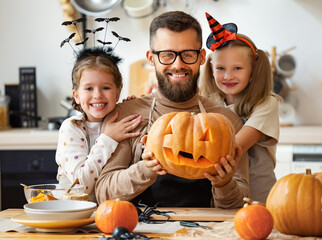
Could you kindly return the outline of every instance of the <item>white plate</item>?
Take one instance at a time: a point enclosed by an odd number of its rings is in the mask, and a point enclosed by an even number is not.
[[[24,210],[27,215],[33,220],[69,220],[82,219],[89,218],[96,209],[97,204],[93,202],[84,201],[70,200],[56,200],[54,201],[47,201],[30,203],[24,205]]]
[[[87,201],[71,200],[57,200],[53,201],[45,201],[30,203],[24,205],[24,209],[35,212],[40,212],[44,213],[45,212],[49,213],[58,212],[75,212],[93,209],[95,209],[97,205],[96,203]]]
[[[87,225],[95,222],[95,217],[87,218],[88,219],[67,220],[32,220],[26,215],[22,215],[15,217],[11,218],[11,220],[19,223],[24,225],[36,228],[37,231],[42,232],[71,232],[79,227]]]

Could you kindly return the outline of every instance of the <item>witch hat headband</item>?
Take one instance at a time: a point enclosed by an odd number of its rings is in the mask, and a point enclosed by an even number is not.
[[[250,42],[244,38],[237,36],[236,37],[237,31],[237,25],[233,23],[230,23],[222,25],[210,15],[206,12],[206,17],[208,21],[208,23],[212,33],[209,35],[207,40],[206,45],[210,50],[214,51],[218,48],[226,45],[229,41],[237,39],[242,41],[246,43],[251,49],[253,53],[256,60],[256,53],[254,48]]]

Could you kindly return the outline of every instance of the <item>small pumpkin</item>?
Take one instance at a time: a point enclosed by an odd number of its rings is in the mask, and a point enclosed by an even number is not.
[[[123,227],[127,228],[131,233],[136,226],[138,222],[138,213],[136,207],[132,203],[127,201],[113,200],[107,200],[99,205],[96,211],[95,222],[99,230],[105,233],[112,233],[115,228],[119,227]]]
[[[266,239],[273,230],[274,221],[272,215],[268,209],[264,206],[260,204],[253,204],[249,205],[247,204],[238,210],[234,217],[234,227],[236,231],[241,238],[245,240],[255,240]]]
[[[273,216],[275,224],[275,227],[280,233],[303,236],[322,236],[322,173],[312,174],[310,169],[308,169],[305,174],[301,173],[295,173],[284,176],[276,182],[270,191],[266,203],[267,207],[271,212]]]
[[[157,119],[153,124],[148,134],[146,145],[147,150],[153,153],[155,158],[158,159],[161,164],[168,173],[181,177],[189,179],[200,179],[205,178],[203,173],[217,174],[214,164],[219,163],[220,158],[228,154],[235,156],[236,148],[234,127],[228,118],[221,114],[217,113],[201,113],[197,114],[186,112],[173,112],[164,115]]]

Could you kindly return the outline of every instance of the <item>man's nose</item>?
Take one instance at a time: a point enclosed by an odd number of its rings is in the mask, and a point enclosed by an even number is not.
[[[180,56],[181,55],[177,55],[176,59],[175,60],[172,64],[172,66],[176,68],[177,69],[181,69],[185,64],[182,60]]]

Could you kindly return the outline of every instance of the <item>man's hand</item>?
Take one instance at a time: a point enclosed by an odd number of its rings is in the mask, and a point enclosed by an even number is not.
[[[237,165],[241,158],[241,147],[237,147],[236,150],[236,156],[234,160],[231,155],[226,155],[226,157],[221,158],[220,161],[222,165],[221,167],[218,163],[214,165],[215,169],[217,170],[217,174],[215,175],[210,175],[209,173],[205,173],[204,176],[210,180],[212,185],[216,187],[222,187],[228,183],[229,183],[237,169]]]
[[[142,154],[142,158],[145,162],[146,167],[151,171],[154,172],[159,175],[164,175],[167,173],[165,169],[164,170],[162,166],[157,159],[152,159],[154,155],[153,154],[152,152],[148,152],[146,148],[145,148],[143,153]],[[143,136],[141,140],[141,142],[145,145],[147,137],[148,136]]]

